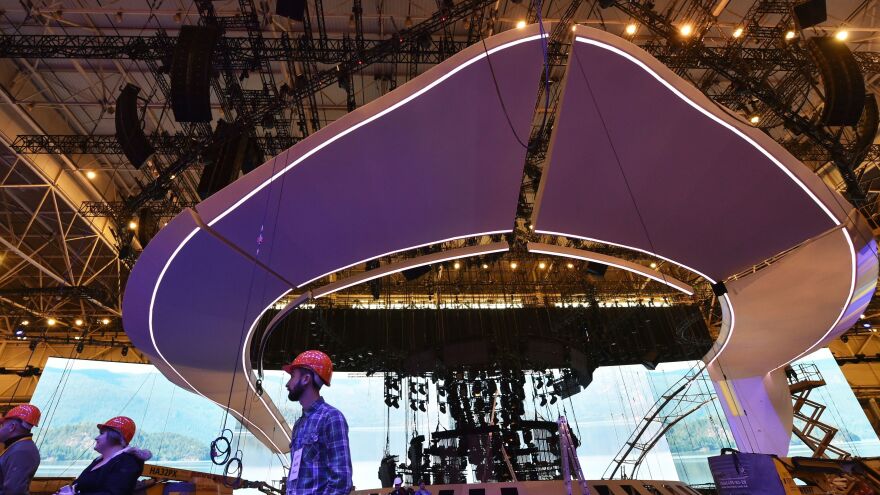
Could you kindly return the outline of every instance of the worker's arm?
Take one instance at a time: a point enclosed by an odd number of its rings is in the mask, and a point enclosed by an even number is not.
[[[5,495],[27,495],[29,492],[30,483],[39,465],[40,461],[38,453],[27,450],[16,448],[6,454],[5,465],[3,476],[3,489]]]
[[[352,490],[352,468],[348,434],[348,424],[341,413],[331,414],[320,428],[319,437],[323,446],[322,459],[327,467],[327,484],[323,495],[346,495]]]

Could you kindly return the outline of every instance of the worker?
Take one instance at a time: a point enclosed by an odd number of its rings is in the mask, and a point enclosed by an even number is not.
[[[136,448],[130,445],[136,431],[136,424],[132,419],[124,416],[118,416],[96,426],[100,433],[95,439],[95,450],[100,454],[80,475],[71,485],[64,486],[56,495],[87,495],[91,494],[110,495],[130,495],[134,493],[137,480],[143,472],[144,462],[153,456],[150,451]]]
[[[286,384],[289,400],[300,402],[303,412],[293,427],[291,443],[291,461],[287,487],[287,495],[347,495],[352,489],[352,469],[347,422],[340,411],[326,403],[319,393],[323,385],[330,385],[333,369],[333,365],[329,357],[321,351],[309,350],[300,354],[289,364],[282,368],[292,376]]]
[[[407,495],[407,490],[403,486],[403,479],[399,476],[395,478],[393,483],[394,487],[392,491],[387,495]]]
[[[425,481],[420,479],[419,484],[419,490],[415,491],[415,495],[431,495],[431,492],[426,489],[425,486]]]
[[[0,440],[5,444],[5,450],[0,457],[0,495],[28,495],[30,483],[35,474],[40,463],[40,453],[33,441],[31,431],[33,427],[38,425],[41,413],[37,407],[31,404],[22,404],[12,408],[4,415],[0,424]]]

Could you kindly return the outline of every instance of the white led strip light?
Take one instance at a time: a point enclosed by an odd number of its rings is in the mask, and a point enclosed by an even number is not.
[[[655,271],[646,268],[629,266],[623,263],[619,263],[612,261],[610,256],[591,256],[591,253],[587,252],[576,253],[563,251],[555,251],[529,246],[527,251],[541,254],[545,254],[553,256],[558,256],[586,261],[591,261],[615,267],[622,270],[637,274],[656,281],[679,291],[689,296],[694,295],[693,291],[688,289],[681,284],[676,284],[677,281],[671,277],[665,278],[661,272],[651,273]]]

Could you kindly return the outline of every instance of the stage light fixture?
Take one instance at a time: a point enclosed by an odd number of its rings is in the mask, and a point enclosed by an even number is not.
[[[521,29],[525,28],[527,24],[525,20],[519,20],[516,25],[517,29]]]
[[[758,124],[760,121],[760,117],[756,115],[757,116],[753,116],[749,119],[750,123],[754,124]]]
[[[514,261],[510,262],[510,267],[512,270],[516,270],[518,266],[518,263]]]
[[[790,40],[794,39],[796,35],[795,31],[791,30],[790,30],[786,32],[785,37],[786,40]]]
[[[744,29],[741,27],[737,27],[733,32],[732,34],[733,38],[738,38],[742,36],[744,32]]]
[[[865,328],[870,328],[871,326],[871,324],[867,322],[865,324],[864,322],[862,326]]]
[[[91,180],[95,179],[97,175],[94,171],[90,170],[85,174],[88,179]]]
[[[35,351],[37,346],[38,346],[38,342],[36,340],[32,340],[29,344],[29,346],[28,346],[31,351]]]
[[[76,327],[77,326],[81,326],[83,324],[83,320],[81,319],[76,319],[74,323]]]
[[[19,327],[14,331],[15,336],[20,337],[25,335],[25,331],[23,328]]]
[[[121,355],[123,356],[127,356],[129,351],[129,350],[128,346],[123,346],[121,350]]]
[[[627,35],[632,36],[636,33],[637,29],[637,25],[635,23],[631,23],[626,26],[625,31]]]
[[[461,265],[460,262],[456,261],[453,266],[456,270],[460,269]]]
[[[688,23],[686,23],[681,26],[679,30],[680,34],[684,37],[689,37],[693,34],[694,30],[693,25]]]
[[[539,266],[538,264],[539,269],[545,269],[546,267],[546,263],[544,262],[539,262]]]
[[[839,41],[846,41],[849,35],[849,31],[841,29],[843,30],[841,30],[837,31],[834,36]]]
[[[77,353],[81,353],[84,349],[84,343],[80,342],[81,343],[78,343],[76,347],[76,351]]]
[[[48,318],[47,321],[47,325],[49,326],[53,326],[56,324],[56,320],[52,318]]]
[[[658,265],[656,264],[658,263],[652,262],[651,262],[649,266],[651,267],[649,268],[656,269]]]
[[[29,325],[29,320],[24,320],[20,323],[25,326]],[[863,315],[862,315],[863,317],[865,316]]]
[[[108,325],[110,322],[110,320],[106,318],[105,318],[101,320],[101,323],[104,325]]]
[[[566,265],[568,269],[572,269],[574,268],[574,264],[570,262],[568,263],[566,264],[568,265]]]
[[[136,222],[134,221],[130,221],[128,225],[129,230],[136,230],[138,226]]]

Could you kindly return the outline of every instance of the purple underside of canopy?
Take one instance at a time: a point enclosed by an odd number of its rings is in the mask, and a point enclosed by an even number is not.
[[[542,56],[538,41],[512,47],[490,55],[504,105],[500,104],[486,59],[479,61],[399,108],[341,138],[299,164],[212,226],[225,238],[253,255],[259,230],[263,228],[264,243],[259,258],[297,285],[345,266],[394,251],[446,239],[493,231],[511,231],[525,154],[504,115],[505,107],[518,135],[527,140]],[[259,170],[252,181],[239,181],[196,207],[207,223],[256,183],[300,157],[312,147],[299,145]],[[368,114],[371,104],[339,121],[315,136],[314,143]],[[400,102],[408,93],[393,96]]]
[[[752,266],[832,227],[834,223],[806,193],[766,156],[735,133],[698,111],[635,63],[611,50],[575,41],[548,168],[542,179],[543,189],[536,229],[571,234],[634,247],[655,253],[695,269],[718,280]]]

